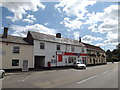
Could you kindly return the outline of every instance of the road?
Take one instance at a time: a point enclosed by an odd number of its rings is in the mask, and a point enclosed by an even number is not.
[[[13,73],[7,73],[5,77],[2,81],[3,84],[2,85],[3,88],[118,88],[118,63],[116,63],[112,64],[110,63],[106,65],[101,65],[97,66],[87,67],[87,69],[85,70],[80,70],[71,68],[55,70],[39,71],[19,72]]]

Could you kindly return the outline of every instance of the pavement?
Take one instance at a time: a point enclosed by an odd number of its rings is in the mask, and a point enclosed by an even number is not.
[[[91,67],[87,67],[87,69],[85,70],[80,70],[71,68],[57,69],[53,70],[37,71],[22,72],[6,73],[6,75],[4,79],[2,81],[3,84],[2,85],[3,88],[118,88],[118,63],[112,63],[114,64],[109,63],[105,65],[100,65]]]

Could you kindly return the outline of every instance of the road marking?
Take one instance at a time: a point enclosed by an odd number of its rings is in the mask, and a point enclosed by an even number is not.
[[[76,82],[79,84],[91,79],[96,77],[100,75],[102,75],[110,71],[106,71],[102,73],[91,77],[83,80],[79,82]]]
[[[66,70],[61,70],[64,71],[68,71]]]
[[[112,71],[114,71],[119,70],[117,68]]]
[[[106,73],[110,71],[106,71],[100,74],[99,75],[105,74]]]
[[[100,67],[104,67],[102,64],[101,66],[97,66],[87,67],[87,69],[97,68]]]
[[[99,75],[94,75],[96,76],[93,76],[89,78],[83,80],[79,82],[76,83],[80,83],[79,84],[91,79]]]
[[[24,79],[22,80],[23,82],[28,79],[31,75],[28,76]]]

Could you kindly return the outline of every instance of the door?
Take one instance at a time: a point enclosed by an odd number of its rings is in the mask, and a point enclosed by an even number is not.
[[[95,64],[95,59],[93,59],[93,63],[95,66],[96,62]]]
[[[23,66],[22,71],[28,71],[28,60],[23,60]]]
[[[36,68],[41,68],[45,67],[45,56],[35,56],[34,59],[35,57],[34,66]]]

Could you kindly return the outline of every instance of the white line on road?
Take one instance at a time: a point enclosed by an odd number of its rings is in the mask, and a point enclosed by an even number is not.
[[[83,80],[79,82],[76,82],[79,84],[91,79],[96,77],[100,75],[102,75],[108,72],[109,72],[111,71],[106,71],[102,73],[91,77]]]
[[[106,71],[100,74],[99,75],[105,74],[106,73],[110,71]]]
[[[83,80],[79,82],[76,83],[82,83],[95,77],[99,75],[94,75],[96,76],[93,76],[89,78]]]
[[[115,71],[119,69],[117,69],[112,70]]]
[[[22,80],[23,82],[28,79],[31,75],[28,76],[24,79]]]
[[[61,70],[64,71],[68,71],[66,70]]]

